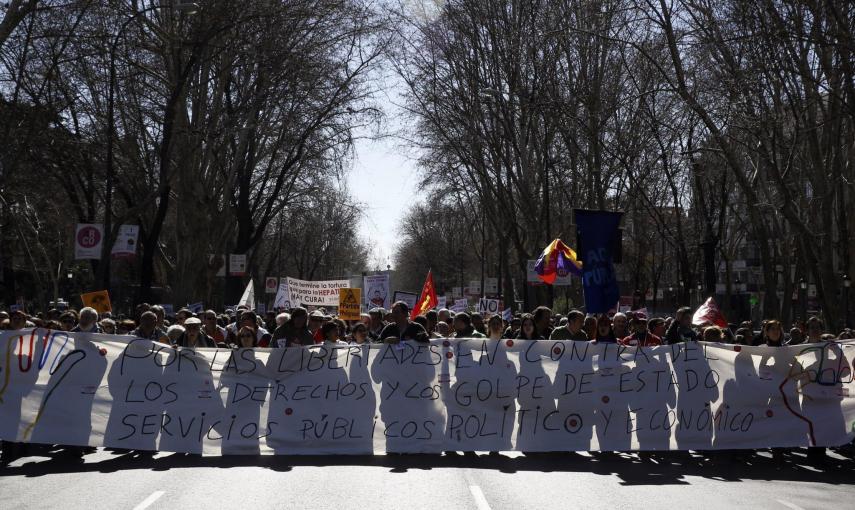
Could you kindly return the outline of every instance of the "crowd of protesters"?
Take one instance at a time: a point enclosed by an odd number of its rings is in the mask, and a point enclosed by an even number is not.
[[[747,322],[720,327],[709,323],[693,324],[693,311],[687,307],[678,309],[673,317],[649,317],[639,312],[591,315],[575,309],[563,316],[544,306],[505,319],[497,314],[486,317],[479,313],[456,312],[446,309],[433,310],[412,319],[408,305],[400,301],[393,304],[390,310],[375,307],[356,321],[343,321],[321,308],[310,312],[301,307],[278,313],[271,312],[261,315],[242,305],[217,314],[213,309],[195,313],[185,307],[168,317],[162,306],[142,304],[137,307],[133,318],[99,314],[92,308],[64,311],[52,310],[30,316],[19,310],[11,312],[0,311],[0,330],[15,330],[36,327],[64,331],[128,335],[186,348],[281,348],[331,343],[363,344],[368,343],[394,343],[407,340],[427,342],[434,338],[472,338],[546,340],[566,340],[597,343],[612,343],[630,346],[652,346],[698,341],[772,347],[855,338],[848,328],[836,335],[829,333],[820,317],[811,317],[787,330],[780,321],[772,319],[758,324]],[[823,459],[825,448],[811,448],[808,457]]]
[[[244,305],[218,313],[212,310],[195,313],[185,307],[168,317],[162,305],[138,305],[134,318],[114,317],[108,313],[99,315],[93,308],[85,307],[80,310],[59,311],[54,309],[30,316],[19,310],[12,312],[0,311],[0,330],[39,327],[57,331],[102,333],[135,336],[183,347],[217,347],[226,348],[307,346],[325,342],[372,343],[405,340],[426,341],[431,338],[505,338],[539,340],[568,340],[641,346],[651,346],[699,340],[732,344],[780,346],[855,338],[853,330],[845,329],[837,334],[829,333],[820,317],[812,317],[787,329],[780,321],[772,319],[758,324],[748,321],[721,327],[708,323],[692,324],[693,312],[689,307],[679,308],[673,317],[649,317],[640,312],[589,315],[574,309],[565,315],[555,314],[547,307],[541,306],[529,313],[518,314],[506,321],[501,315],[484,316],[480,313],[456,312],[446,309],[432,310],[411,320],[409,307],[403,302],[397,302],[389,309],[373,308],[358,321],[343,321],[321,308],[310,312],[300,307],[279,313],[269,312],[261,316]]]

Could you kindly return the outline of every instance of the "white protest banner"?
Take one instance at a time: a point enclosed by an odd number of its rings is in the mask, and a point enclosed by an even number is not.
[[[229,259],[229,276],[242,276],[246,274],[246,267],[247,263],[246,254],[230,254]]]
[[[204,311],[204,303],[202,302],[195,302],[197,303],[188,304],[187,307],[191,312],[196,313],[200,313]]]
[[[417,294],[408,292],[400,291],[395,291],[393,300],[394,302],[401,301],[405,302],[411,310],[414,308],[417,301],[419,297]]]
[[[506,308],[502,313],[502,319],[507,322],[510,322],[513,318],[513,313],[511,308]]]
[[[273,309],[283,309],[288,310],[292,308],[290,300],[290,293],[288,288],[287,279],[284,278],[280,279],[278,289],[274,300]]]
[[[214,454],[372,454],[386,452],[437,453],[444,451],[561,451],[704,450],[843,445],[855,438],[855,401],[851,365],[855,352],[855,340],[771,348],[693,342],[647,348],[576,342],[469,339],[437,339],[424,344],[319,345],[284,349],[185,349],[129,337],[41,330],[0,332],[0,347],[12,357],[0,395],[0,439],[9,441]]]
[[[164,310],[164,314],[167,316],[174,316],[174,308],[173,304],[160,304],[160,305]]]
[[[363,292],[366,306],[368,309],[380,307],[384,308],[388,310],[391,306],[391,296],[389,278],[389,273],[385,274],[363,276]]]
[[[500,304],[498,299],[480,298],[478,305],[478,312],[483,314],[484,313],[492,315],[500,312]]]
[[[75,236],[75,259],[91,259],[100,260],[103,240],[103,224],[77,224]]]
[[[462,287],[452,287],[452,298],[455,299],[461,298],[463,296],[463,292]]]
[[[278,278],[274,277],[265,277],[265,293],[270,294],[276,294],[278,289]]]
[[[349,279],[339,280],[309,281],[287,277],[287,283],[292,306],[304,305],[325,306],[338,306],[339,302],[339,289],[349,287]]]
[[[111,251],[111,255],[116,258],[131,258],[135,256],[139,230],[139,225],[121,225],[119,229],[113,246]]]

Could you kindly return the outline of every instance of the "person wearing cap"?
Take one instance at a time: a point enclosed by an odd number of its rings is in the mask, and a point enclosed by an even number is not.
[[[323,334],[321,328],[324,323],[329,321],[329,317],[326,316],[322,310],[314,310],[309,314],[308,323],[309,330],[312,334],[314,343],[317,344],[324,342]]]
[[[647,330],[647,318],[642,314],[636,314],[630,323],[633,333],[619,341],[622,345],[641,347],[662,345],[662,339]]]
[[[275,329],[271,343],[271,347],[282,348],[297,346],[307,346],[314,345],[314,341],[313,336],[308,327],[308,314],[305,308],[297,307],[292,312],[290,318],[282,325]]]
[[[409,320],[410,311],[408,305],[402,301],[394,303],[391,310],[392,322],[385,326],[380,335],[381,340],[387,343],[396,343],[407,340],[414,340],[420,342],[429,342],[429,337],[423,326]]]
[[[176,324],[183,325],[187,319],[194,316],[194,313],[190,310],[186,308],[182,308],[176,312],[175,319],[176,317]]]
[[[212,348],[216,347],[216,342],[202,331],[202,322],[199,318],[193,317],[187,317],[184,322],[184,332],[179,336],[175,342],[175,346],[190,348]]]
[[[578,310],[572,310],[567,314],[566,321],[566,325],[560,326],[554,329],[550,336],[550,340],[562,340],[585,341],[589,341],[588,335],[583,329],[585,314]]]
[[[371,342],[380,342],[382,338],[380,335],[386,325],[383,320],[383,317],[386,311],[381,308],[373,308],[369,311],[370,321],[368,331],[369,338]]]

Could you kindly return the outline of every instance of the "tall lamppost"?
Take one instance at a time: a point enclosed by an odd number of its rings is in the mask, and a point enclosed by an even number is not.
[[[802,321],[806,321],[807,295],[807,283],[804,278],[800,278],[799,283],[800,296],[801,304],[801,317]]]
[[[844,314],[844,326],[848,329],[850,324],[849,317],[849,290],[851,286],[851,280],[847,274],[843,274],[843,292]]]
[[[703,303],[703,285],[699,282],[696,287],[697,288],[698,302],[698,306],[701,306]]]

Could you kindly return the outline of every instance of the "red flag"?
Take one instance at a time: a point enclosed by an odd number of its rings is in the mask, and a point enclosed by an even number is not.
[[[429,271],[420,296],[416,304],[411,312],[411,320],[415,319],[418,315],[423,314],[435,307],[438,303],[438,300],[432,276],[431,269]]]
[[[715,301],[713,297],[709,297],[704,304],[699,307],[693,315],[692,325],[713,324],[722,328],[728,328],[728,322]]]

